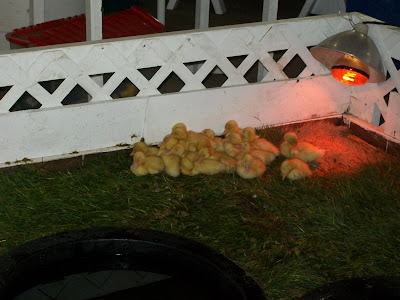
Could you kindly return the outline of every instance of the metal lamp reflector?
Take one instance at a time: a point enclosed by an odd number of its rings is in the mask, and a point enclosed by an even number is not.
[[[310,50],[313,57],[320,62],[331,71],[332,76],[337,80],[345,84],[354,85],[361,85],[368,82],[371,83],[383,82],[385,79],[383,64],[378,50],[371,38],[367,35],[368,29],[367,25],[363,24],[356,24],[354,30],[350,30],[332,36],[322,42]]]

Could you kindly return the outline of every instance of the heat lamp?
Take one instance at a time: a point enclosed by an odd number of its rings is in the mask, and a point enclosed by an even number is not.
[[[331,71],[333,78],[342,83],[353,86],[362,85],[366,83],[374,83],[383,82],[385,78],[382,60],[376,45],[368,35],[368,25],[360,23],[355,25],[353,30],[346,31],[332,36],[321,42],[310,50],[313,57],[323,64],[327,68]]]

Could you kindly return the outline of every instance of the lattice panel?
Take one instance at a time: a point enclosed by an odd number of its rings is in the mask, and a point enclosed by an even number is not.
[[[255,23],[254,25],[209,30],[202,32],[183,33],[172,35],[159,35],[144,39],[140,38],[124,39],[105,43],[85,44],[44,49],[32,49],[32,51],[0,55],[0,114],[26,109],[41,109],[83,103],[92,103],[125,97],[158,95],[162,93],[192,91],[221,86],[226,87],[245,84],[249,82],[284,80],[290,77],[305,77],[328,73],[311,55],[308,48],[334,33],[352,28],[347,18],[329,17],[294,20],[272,24]],[[256,67],[263,69],[263,77],[248,79],[249,70]],[[177,88],[173,90],[164,89],[165,83],[170,80],[176,83]],[[228,59],[235,56],[243,56],[242,62],[236,66]],[[217,81],[209,79],[215,74],[221,75]],[[300,66],[300,70],[295,70],[293,65]],[[155,70],[149,77],[150,70]]]
[[[381,54],[387,74],[387,80],[380,84],[368,84],[362,87],[354,88],[352,92],[354,96],[349,112],[354,115],[376,126],[378,130],[398,139],[400,139],[400,45],[400,30],[396,28],[388,28],[378,25],[370,25],[370,35],[374,40]]]

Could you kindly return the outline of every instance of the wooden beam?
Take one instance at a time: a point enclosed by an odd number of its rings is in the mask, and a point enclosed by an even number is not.
[[[195,28],[208,28],[209,26],[209,14],[210,0],[196,0],[195,20]]]
[[[166,4],[166,0],[157,0],[157,17],[158,21],[164,25],[165,25],[165,16]]]
[[[86,37],[87,41],[101,40],[102,38],[102,1],[100,0],[85,0],[86,10]]]
[[[44,0],[30,0],[30,8],[31,12],[30,17],[30,24],[33,25],[39,24],[45,22],[44,9]]]
[[[262,21],[273,21],[277,20],[278,4],[278,0],[264,0],[263,7],[262,17]]]

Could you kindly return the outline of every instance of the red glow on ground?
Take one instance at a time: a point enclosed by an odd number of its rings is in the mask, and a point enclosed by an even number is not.
[[[328,176],[332,174],[346,173],[351,174],[357,173],[363,165],[371,163],[371,165],[380,161],[387,161],[392,157],[383,151],[367,143],[361,139],[351,134],[348,127],[344,125],[338,126],[326,121],[317,121],[315,122],[309,122],[299,126],[291,125],[285,126],[284,131],[293,131],[297,134],[299,142],[308,142],[319,148],[326,150],[325,155],[320,158],[317,163],[311,166],[314,173],[320,176]]]

